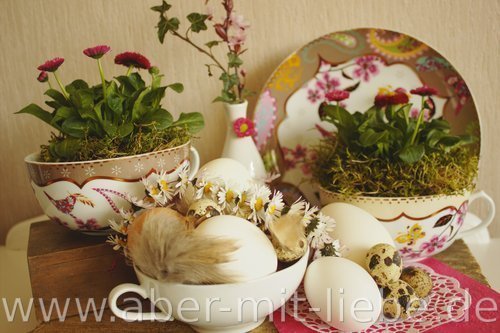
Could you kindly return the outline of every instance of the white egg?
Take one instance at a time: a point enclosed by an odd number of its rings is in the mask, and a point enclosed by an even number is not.
[[[376,284],[369,274],[360,266],[347,259],[335,257],[321,257],[313,262],[307,269],[304,280],[304,287],[307,299],[314,312],[326,323],[342,331],[359,331],[367,328],[377,321],[381,312],[382,298],[379,290]]]
[[[249,172],[245,166],[239,162],[233,159],[227,158],[219,158],[211,161],[202,166],[198,172],[195,177],[197,178],[201,177],[218,178],[222,180],[227,184],[231,186],[243,187],[248,185],[252,180],[252,178]]]
[[[242,218],[228,215],[223,215],[210,218],[201,223],[194,231],[207,236],[213,236],[226,238],[236,240],[239,249],[233,252],[230,261],[221,265],[221,269],[225,272],[236,276],[239,282],[244,282],[266,276],[273,273],[277,270],[277,256],[272,244],[265,234],[260,229],[250,222]]]
[[[344,203],[332,203],[322,208],[320,212],[335,219],[336,225],[335,229],[331,234],[334,239],[338,239],[347,249],[342,256],[353,261],[362,266],[364,265],[365,257],[370,248],[375,245],[381,243],[389,244],[395,246],[392,237],[385,227],[374,217],[362,209],[352,205]]]

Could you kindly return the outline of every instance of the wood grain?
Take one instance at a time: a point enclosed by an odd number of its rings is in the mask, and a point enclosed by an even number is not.
[[[60,71],[64,83],[79,76],[96,83],[99,79],[95,63],[82,55],[82,49],[100,43],[110,43],[113,53],[128,50],[141,51],[165,72],[169,81],[183,81],[186,91],[180,95],[171,94],[164,105],[175,114],[185,111],[200,111],[205,114],[207,126],[195,143],[204,162],[219,156],[225,134],[224,117],[221,105],[210,103],[219,91],[218,80],[207,78],[201,55],[176,40],[168,39],[164,45],[160,45],[155,34],[156,15],[148,8],[161,1],[111,0],[65,1],[61,0],[1,0],[0,5],[0,36],[2,48],[0,60],[0,98],[2,105],[0,116],[0,154],[3,158],[0,168],[2,187],[0,194],[0,243],[4,242],[6,231],[15,223],[41,212],[32,193],[22,159],[49,138],[49,128],[29,116],[12,114],[30,102],[42,103],[44,87],[35,80],[37,75],[36,66],[48,58],[61,55],[67,59]],[[500,51],[498,19],[500,12],[500,0],[380,0],[376,1],[356,0],[238,0],[235,7],[252,23],[248,44],[250,51],[245,55],[246,69],[250,72],[248,86],[258,91],[273,70],[289,53],[315,38],[330,32],[360,27],[379,27],[405,32],[426,42],[446,56],[462,74],[471,89],[481,114],[483,135],[482,159],[479,186],[500,202],[500,188],[496,162],[500,157],[497,141],[499,137],[497,128],[500,121],[499,103],[500,77],[498,55]],[[170,0],[175,6],[173,11],[183,16],[203,6],[200,0]],[[103,60],[107,75],[115,75],[123,71],[112,64],[112,56]],[[491,229],[496,236],[500,236],[500,222],[495,222]],[[254,97],[250,102],[250,108],[256,104]]]

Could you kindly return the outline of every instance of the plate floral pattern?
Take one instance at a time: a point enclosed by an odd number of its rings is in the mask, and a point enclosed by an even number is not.
[[[351,96],[345,103],[346,109],[364,111],[371,105],[379,89],[390,85],[394,88],[401,87],[409,90],[425,84],[438,89],[438,95],[433,98],[435,113],[426,115],[427,119],[442,116],[450,122],[455,133],[463,133],[470,124],[478,123],[478,114],[470,93],[462,77],[444,57],[424,43],[410,36],[400,33],[386,30],[366,28],[332,33],[315,40],[291,54],[273,73],[263,88],[255,109],[251,115],[256,124],[256,132],[254,139],[263,156],[274,155],[275,159],[264,159],[275,163],[267,167],[279,170],[281,175],[280,181],[294,186],[311,201],[317,203],[317,194],[309,182],[311,170],[309,162],[315,158],[311,149],[323,135],[334,129],[330,124],[321,122],[317,111],[320,103],[324,101],[326,93],[334,89],[346,89],[351,91]],[[415,98],[410,100],[418,111],[420,100]]]

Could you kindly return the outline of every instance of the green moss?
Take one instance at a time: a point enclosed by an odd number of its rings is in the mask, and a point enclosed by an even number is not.
[[[192,137],[188,130],[180,127],[172,127],[162,131],[158,130],[154,131],[140,132],[130,137],[124,138],[112,138],[108,137],[102,138],[90,137],[82,139],[77,153],[70,161],[84,161],[122,157],[152,152],[175,147],[182,145],[189,141]],[[41,145],[41,160],[45,162],[65,162],[67,161],[54,157],[50,152],[49,145],[58,143],[65,138],[53,134],[48,145]]]
[[[323,141],[316,148],[318,157],[313,167],[313,176],[323,187],[331,191],[348,196],[353,195],[395,197],[405,197],[444,194],[449,195],[460,194],[465,190],[472,191],[478,170],[478,151],[475,145],[457,147],[448,152],[438,151],[427,154],[419,161],[410,165],[396,159],[392,160],[367,156],[350,152],[348,148],[336,141],[335,137]]]

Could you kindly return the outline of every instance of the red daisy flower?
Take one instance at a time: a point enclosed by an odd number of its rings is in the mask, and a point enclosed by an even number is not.
[[[425,85],[411,90],[410,91],[411,94],[423,96],[429,96],[436,95],[438,92],[435,88]]]
[[[47,61],[43,64],[37,67],[38,70],[43,71],[51,72],[55,72],[64,61],[64,58],[57,57],[55,58]]]
[[[348,91],[342,90],[333,90],[325,94],[325,97],[328,101],[333,102],[331,101],[339,102],[349,98],[350,94]]]
[[[125,52],[117,55],[114,60],[115,64],[123,65],[127,67],[133,66],[137,68],[148,69],[151,67],[150,61],[145,57],[142,55],[138,53],[132,52]]]
[[[45,71],[41,71],[38,77],[37,78],[38,81],[41,82],[47,82],[48,80],[48,73]]]
[[[105,54],[110,51],[110,47],[106,45],[97,45],[97,46],[86,48],[83,52],[85,55],[94,59],[99,59]]]
[[[391,105],[405,104],[409,102],[409,98],[407,93],[405,89],[399,88],[393,91],[389,90],[385,88],[381,88],[376,96],[374,102],[375,106],[379,107],[379,108]]]
[[[233,129],[235,133],[239,138],[244,137],[251,136],[255,134],[255,127],[254,123],[250,119],[243,117],[241,117],[236,120],[233,124]]]

